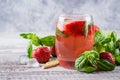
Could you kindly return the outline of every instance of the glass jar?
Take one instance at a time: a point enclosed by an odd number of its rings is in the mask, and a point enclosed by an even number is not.
[[[57,21],[56,26],[56,49],[57,57],[59,61],[60,66],[64,67],[65,68],[74,69],[74,66],[76,58],[78,58],[80,54],[84,52],[84,51],[91,50],[94,44],[94,31],[92,27],[93,25],[93,21],[92,16],[85,14],[87,15],[80,15],[76,14],[74,15],[61,15]]]

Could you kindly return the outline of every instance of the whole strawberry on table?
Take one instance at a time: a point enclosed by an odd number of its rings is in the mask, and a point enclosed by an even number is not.
[[[54,44],[55,46],[55,36],[53,35],[46,36],[42,38],[41,38],[35,34],[33,33],[23,33],[19,35],[24,38],[29,40],[28,50],[27,48],[28,55],[26,55],[30,58],[34,58],[40,63],[45,63],[49,61],[50,60],[50,56],[53,55],[55,58],[56,55],[54,47],[55,49]],[[34,47],[36,48],[33,48]]]

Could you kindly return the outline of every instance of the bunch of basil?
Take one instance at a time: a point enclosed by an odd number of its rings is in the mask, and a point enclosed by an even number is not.
[[[79,56],[76,60],[75,62],[75,66],[76,70],[81,71],[87,72],[88,73],[93,72],[97,70],[99,67],[99,70],[109,71],[114,69],[115,68],[115,64],[113,64],[107,60],[100,60],[99,58],[99,54],[102,52],[108,52],[113,53],[111,54],[115,57],[115,61],[116,65],[120,65],[120,39],[117,39],[117,34],[114,32],[112,32],[106,35],[101,31],[100,30],[96,32],[95,35],[95,43],[93,47],[93,50],[89,51],[86,51]]]
[[[115,57],[115,61],[117,65],[120,65],[120,38],[117,38],[117,34],[114,32],[112,32],[106,35],[101,31],[100,30],[96,32],[95,35],[95,39],[94,50],[98,52],[99,53],[104,52],[102,51],[113,53],[111,54]]]

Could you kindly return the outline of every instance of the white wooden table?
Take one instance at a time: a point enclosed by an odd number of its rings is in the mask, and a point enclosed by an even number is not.
[[[79,72],[75,70],[73,70],[65,69],[59,66],[47,69],[42,69],[41,67],[35,68],[29,68],[25,66],[27,65],[22,65],[19,63],[19,59],[20,55],[22,55],[26,54],[26,49],[28,42],[28,41],[23,39],[19,37],[19,33],[0,33],[0,80],[120,80],[120,66],[116,67],[114,71],[103,72],[105,71],[91,73],[87,74],[88,73]],[[40,33],[40,37],[41,36],[52,34],[53,33]],[[118,30],[117,32],[119,37],[120,37],[120,34]]]

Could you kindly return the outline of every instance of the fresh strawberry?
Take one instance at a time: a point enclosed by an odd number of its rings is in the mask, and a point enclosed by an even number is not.
[[[115,59],[111,53],[109,52],[104,52],[100,53],[100,58],[101,60],[106,59],[113,63],[115,63]]]
[[[71,22],[69,23],[64,25],[64,27],[63,32],[67,34],[76,36],[77,35],[81,35],[82,34],[83,36],[83,30],[82,30],[84,26],[85,22],[86,21],[73,21],[75,22]]]
[[[93,26],[94,32],[97,32],[99,29],[100,28],[96,25]]]
[[[94,25],[90,27],[89,28],[88,34],[91,34],[97,32],[99,29],[100,28],[96,25]]]
[[[56,56],[55,46],[51,46],[50,48],[50,52],[53,57],[57,57]]]
[[[33,57],[36,58],[39,63],[44,63],[49,61],[50,57],[50,49],[49,51],[48,47],[42,47],[44,46],[37,48],[33,51]]]

